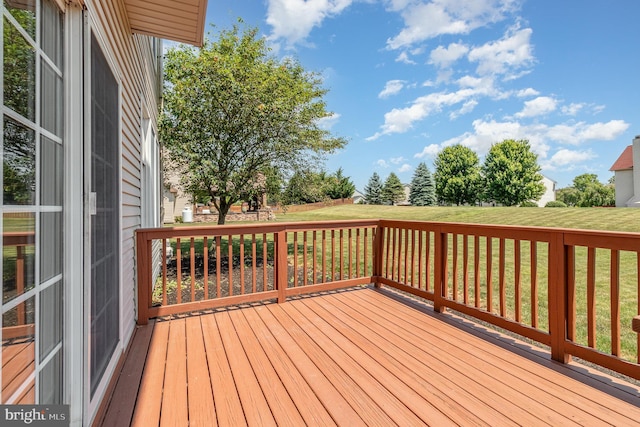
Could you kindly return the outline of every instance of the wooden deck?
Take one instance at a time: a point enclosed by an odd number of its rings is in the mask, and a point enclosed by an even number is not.
[[[139,329],[102,426],[261,426],[276,425],[347,426],[484,425],[623,426],[640,425],[640,388],[573,363],[564,365],[551,361],[548,353],[449,314],[436,314],[428,306],[386,290],[359,288],[294,299],[283,304],[256,304],[154,322]]]

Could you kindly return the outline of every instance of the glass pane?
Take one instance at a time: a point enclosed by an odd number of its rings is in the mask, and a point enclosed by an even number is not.
[[[2,317],[3,322],[2,333],[2,381],[3,385],[2,396],[2,403],[6,403],[16,392],[29,376],[35,372],[35,347],[34,340],[35,334],[34,321],[35,316],[34,311],[35,297],[31,297],[16,307],[4,313]],[[33,393],[21,397],[21,403],[36,403],[31,401]]]
[[[47,212],[40,214],[40,266],[41,270],[40,272],[41,282],[48,280],[59,274],[62,274],[62,237],[63,219],[62,212]]]
[[[35,0],[5,0],[4,3],[7,9],[16,20],[29,35],[35,40],[36,20],[35,16],[36,12]]]
[[[42,4],[42,21],[41,46],[46,55],[61,69],[62,67],[63,41],[63,15],[56,5],[49,0],[45,0]]]
[[[43,136],[41,137],[40,158],[40,201],[42,205],[49,206],[62,206],[63,202],[63,146]]]
[[[34,287],[35,265],[34,259],[35,255],[35,213],[4,213],[3,218],[3,284],[3,303],[10,300]]]
[[[40,305],[40,317],[39,321],[40,327],[40,352],[40,362],[49,354],[62,339],[63,317],[63,282],[60,281],[44,289],[41,294]]]
[[[4,144],[3,167],[3,203],[6,205],[33,205],[35,201],[35,132],[6,116],[4,118]]]
[[[63,88],[62,77],[55,72],[44,59],[41,62],[41,123],[44,128],[58,136],[62,137],[63,123]]]
[[[61,351],[59,351],[49,362],[46,366],[42,367],[39,375],[40,379],[39,386],[40,397],[39,404],[62,404],[63,378],[63,368]]]
[[[3,50],[4,54],[4,104],[31,121],[35,121],[35,50],[9,21],[5,17],[4,22],[4,46]]]

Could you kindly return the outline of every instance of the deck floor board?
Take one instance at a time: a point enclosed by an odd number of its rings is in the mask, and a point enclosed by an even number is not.
[[[640,389],[591,369],[559,364],[550,360],[544,352],[493,331],[483,329],[453,315],[435,313],[426,306],[391,291],[359,288],[293,299],[283,304],[256,304],[174,319],[156,321],[137,397],[132,425],[213,425],[226,426],[249,425],[380,425],[619,425],[640,426]]]

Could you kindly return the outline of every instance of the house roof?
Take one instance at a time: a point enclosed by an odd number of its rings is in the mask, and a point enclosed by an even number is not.
[[[176,41],[198,46],[202,46],[204,38],[204,28],[207,4],[207,0],[126,0],[124,1],[132,32]]]
[[[628,170],[633,168],[633,145],[628,145],[609,170],[612,171]]]

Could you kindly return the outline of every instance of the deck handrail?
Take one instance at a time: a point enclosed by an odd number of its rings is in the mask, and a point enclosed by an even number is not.
[[[281,302],[294,295],[372,283],[378,286],[386,285],[433,301],[435,311],[442,312],[449,308],[547,345],[554,360],[566,363],[576,356],[640,380],[640,339],[631,329],[632,319],[621,316],[621,307],[640,315],[640,233],[533,227],[375,219],[362,220],[302,222],[146,229],[136,231],[139,293],[138,322],[143,324],[151,317],[271,299]],[[168,304],[166,294],[166,244],[169,238],[176,247],[177,304]],[[152,303],[154,250],[162,261],[162,302],[158,307]],[[203,254],[203,284],[196,284],[195,254],[200,244]],[[162,240],[161,259],[152,242]],[[190,267],[182,263],[182,253],[187,250]],[[190,284],[182,284],[182,270],[190,279]],[[635,349],[629,346],[630,333],[636,341]],[[222,278],[226,258],[228,279]],[[208,279],[216,282],[216,290],[208,286]],[[196,300],[199,292],[207,297]],[[251,290],[245,276],[252,281]],[[608,335],[599,329],[609,329]],[[187,303],[180,299],[184,293]]]

